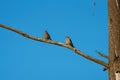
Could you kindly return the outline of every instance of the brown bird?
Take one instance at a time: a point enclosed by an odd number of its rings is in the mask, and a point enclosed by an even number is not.
[[[70,45],[70,46],[74,47],[74,46],[71,39],[67,36],[66,37],[66,45]]]
[[[44,39],[47,40],[52,40],[48,32],[46,30],[44,33]]]

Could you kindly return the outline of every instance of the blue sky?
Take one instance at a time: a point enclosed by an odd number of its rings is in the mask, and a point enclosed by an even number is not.
[[[65,43],[65,36],[69,36],[72,40],[75,47],[84,52],[92,56],[107,62],[107,60],[101,57],[95,53],[95,49],[96,50],[100,51],[108,55],[108,25],[107,0],[97,0],[95,9],[94,16],[92,16],[93,6],[94,8],[93,4],[94,0],[1,0],[0,9],[0,23],[7,25],[27,33],[31,35],[41,37],[42,39],[44,31],[47,30],[50,34],[52,39],[60,42]],[[1,46],[0,47],[0,80],[104,80],[102,79],[107,80],[108,78],[107,71],[105,72],[102,71],[104,67],[100,65],[90,61],[76,54],[68,49],[58,46],[39,42],[28,39],[21,36],[15,33],[2,28],[0,28],[0,38],[1,36],[0,42]]]

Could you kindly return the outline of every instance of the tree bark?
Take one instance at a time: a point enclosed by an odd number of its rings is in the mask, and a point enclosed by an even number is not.
[[[109,76],[109,80],[120,80],[120,56],[119,58],[120,54],[120,5],[119,7],[120,3],[120,0],[108,0],[108,9],[109,23],[109,54],[108,59],[109,57],[109,64],[108,62],[109,66],[108,71]],[[115,74],[119,74],[118,76]]]

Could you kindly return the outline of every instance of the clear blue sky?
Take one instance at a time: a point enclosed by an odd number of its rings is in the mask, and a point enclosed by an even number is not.
[[[27,33],[31,35],[40,37],[42,38],[45,30],[48,30],[53,40],[65,43],[65,36],[67,36],[71,37],[75,47],[84,52],[92,56],[100,59],[104,61],[108,61],[105,59],[100,57],[95,51],[96,50],[100,51],[106,54],[108,54],[108,25],[107,0],[96,0],[96,5],[95,9],[94,16],[92,16],[93,4],[94,0],[1,0],[0,3],[0,23],[7,25]],[[25,38],[15,33],[2,28],[0,28],[0,80],[106,80],[108,79],[107,72],[102,71],[104,67],[95,63],[92,62],[76,54],[68,49],[62,47],[35,41]]]

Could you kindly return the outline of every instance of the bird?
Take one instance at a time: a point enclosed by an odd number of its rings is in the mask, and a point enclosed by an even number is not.
[[[47,40],[52,40],[47,30],[44,32],[44,39]]]
[[[74,46],[71,39],[67,36],[66,37],[66,45],[70,45],[70,46],[74,47]]]

